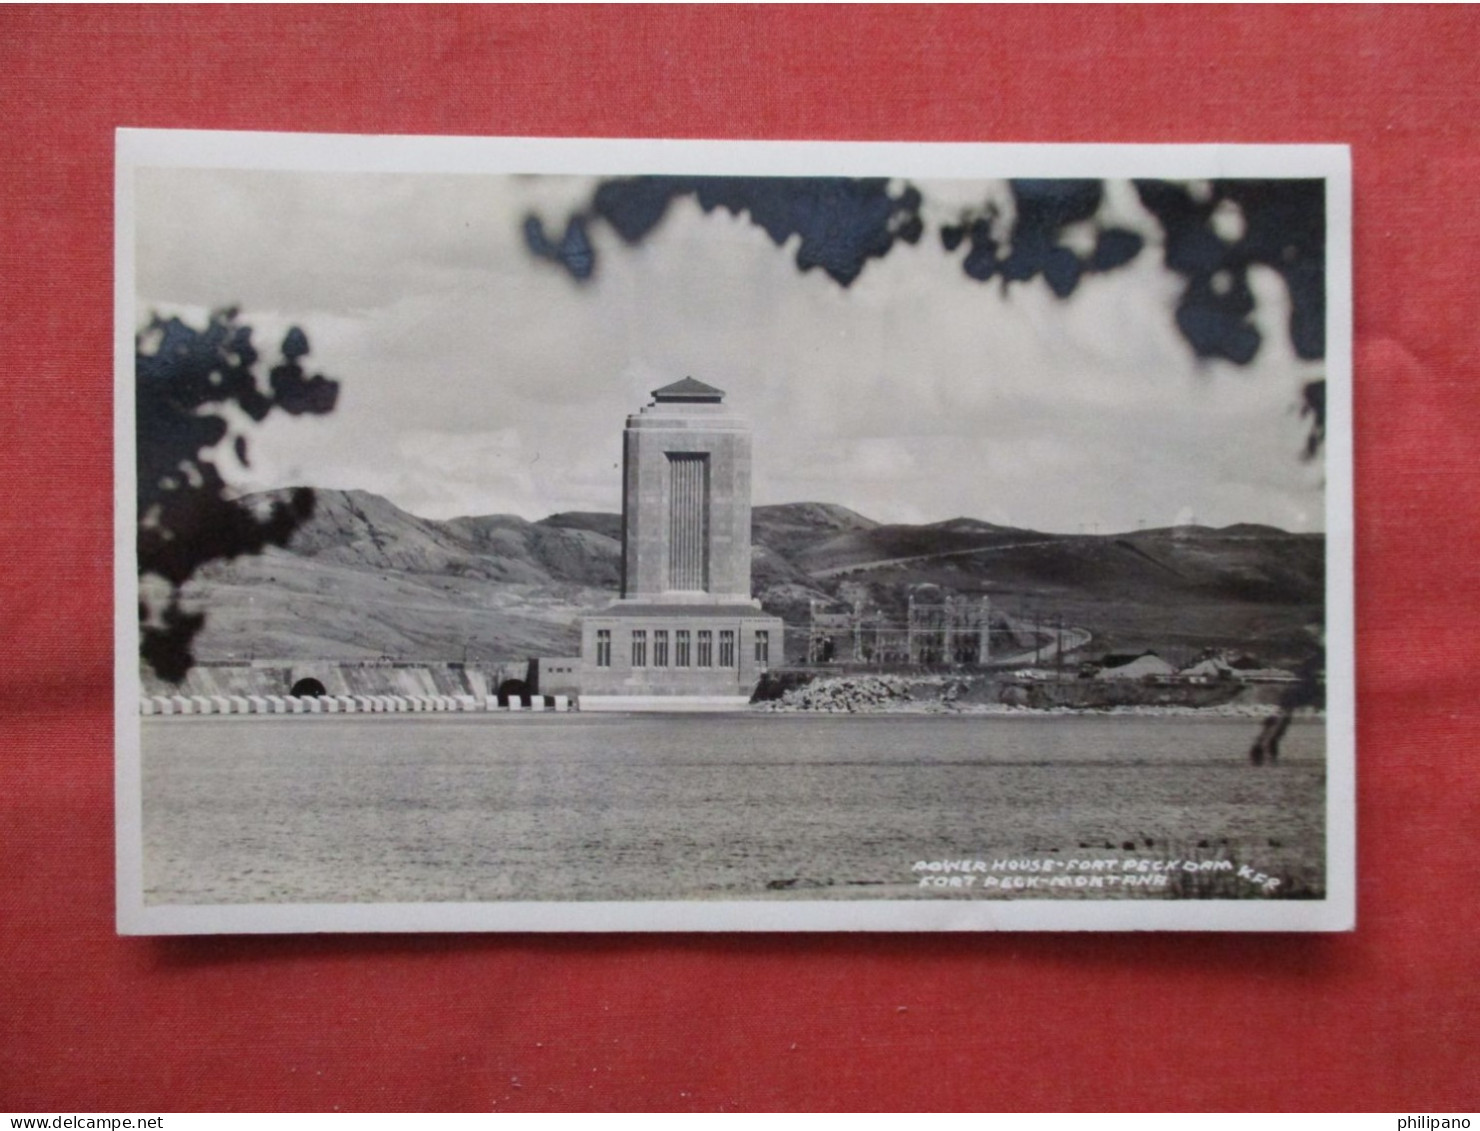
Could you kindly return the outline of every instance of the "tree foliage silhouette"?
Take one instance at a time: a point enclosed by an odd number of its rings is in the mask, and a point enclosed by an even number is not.
[[[205,613],[184,607],[181,588],[206,563],[260,552],[267,545],[283,546],[314,510],[313,490],[300,487],[260,512],[232,497],[213,454],[228,440],[237,461],[248,464],[248,436],[231,424],[225,411],[232,405],[254,422],[262,422],[275,408],[293,415],[328,413],[336,405],[339,383],[319,375],[308,376],[299,361],[309,353],[308,337],[296,326],[287,332],[280,347],[281,359],[268,370],[265,389],[256,374],[260,355],[252,343],[252,328],[239,323],[236,309],[215,310],[201,331],[176,318],[162,319],[155,315],[136,338],[137,551],[140,580],[152,575],[169,585],[165,601],[150,600],[145,585],[140,588],[141,657],[162,679],[179,684],[194,664],[192,644],[205,622]]]
[[[539,217],[527,217],[524,226],[527,247],[536,255],[559,262],[576,280],[590,279],[596,268],[596,257],[587,232],[591,222],[606,222],[628,245],[640,243],[658,228],[673,201],[691,195],[707,214],[721,208],[750,219],[780,247],[794,235],[801,237],[795,261],[802,272],[818,267],[842,287],[850,286],[870,259],[885,257],[898,240],[915,244],[923,233],[920,192],[911,186],[892,194],[887,179],[664,176],[648,176],[605,181],[597,188],[588,207],[568,218],[564,235],[557,244],[546,233]]]
[[[1262,344],[1248,272],[1257,265],[1273,269],[1282,278],[1292,303],[1288,331],[1297,356],[1308,361],[1325,356],[1325,183],[1318,179],[1218,179],[1187,183],[1152,180],[1132,181],[1138,199],[1163,232],[1163,265],[1184,280],[1174,317],[1180,334],[1200,359],[1220,358],[1241,366],[1253,362]],[[593,279],[599,267],[590,227],[605,223],[629,246],[656,233],[674,200],[691,196],[706,213],[722,208],[761,227],[778,247],[797,236],[796,265],[803,273],[817,267],[840,287],[850,287],[872,259],[885,257],[900,242],[917,243],[925,232],[920,189],[883,179],[641,176],[603,180],[587,204],[567,217],[563,236],[556,241],[533,214],[524,220],[525,243],[532,254],[559,264],[579,283]],[[1094,179],[1018,179],[1007,182],[1012,199],[1010,222],[991,198],[938,228],[943,252],[958,259],[964,276],[980,284],[996,280],[1004,290],[1041,277],[1056,296],[1067,299],[1087,276],[1111,272],[1134,261],[1147,247],[1142,235],[1100,219],[1105,183]],[[1305,455],[1313,458],[1323,446],[1325,423],[1325,382],[1316,379],[1304,386],[1302,408],[1310,423]],[[1093,236],[1087,251],[1073,235]]]

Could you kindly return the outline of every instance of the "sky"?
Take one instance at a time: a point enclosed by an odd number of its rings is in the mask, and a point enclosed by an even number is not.
[[[1278,276],[1257,268],[1251,275],[1263,345],[1252,365],[1198,361],[1172,321],[1181,279],[1161,266],[1160,235],[1127,183],[1111,183],[1101,216],[1143,233],[1149,247],[1127,267],[1085,279],[1069,299],[1056,298],[1041,279],[1011,287],[969,280],[935,233],[965,206],[1010,201],[1001,182],[920,181],[928,230],[917,246],[899,244],[845,289],[818,270],[798,271],[795,238],[781,249],[747,219],[680,200],[646,242],[630,247],[601,224],[591,230],[598,268],[585,284],[526,250],[521,224],[533,212],[557,235],[598,182],[578,177],[294,172],[146,167],[135,172],[135,315],[140,327],[153,311],[203,325],[207,310],[234,304],[271,359],[288,325],[301,326],[312,345],[306,366],[341,381],[339,405],[331,415],[248,422],[250,467],[220,452],[222,474],[242,491],[297,485],[369,490],[424,518],[503,513],[535,519],[566,510],[620,511],[621,425],[656,389],[688,375],[726,390],[726,405],[754,424],[753,502],[836,502],[880,522],[933,522],[962,516],[1052,532],[1115,531],[1187,523],[1265,522],[1291,530],[1323,529],[1322,469],[1299,458],[1307,430],[1297,411],[1300,389],[1322,366],[1296,359],[1284,329],[1289,304]]]

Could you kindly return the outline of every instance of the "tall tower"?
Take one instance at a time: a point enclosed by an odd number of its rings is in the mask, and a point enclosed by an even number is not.
[[[662,710],[731,709],[745,705],[763,671],[784,659],[784,624],[766,613],[751,595],[751,432],[747,422],[723,406],[723,391],[688,377],[652,392],[653,402],[627,417],[624,431],[622,584],[620,597],[606,608],[582,617],[581,702],[583,709]]]
[[[723,391],[688,377],[653,392],[653,403],[627,418],[624,434],[623,545],[622,597],[627,600],[702,603],[754,603],[751,598],[750,549],[751,431],[748,422],[724,409]]]

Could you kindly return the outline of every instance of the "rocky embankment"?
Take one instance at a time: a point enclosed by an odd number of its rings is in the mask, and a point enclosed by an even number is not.
[[[1215,692],[1205,688],[1111,687],[1096,681],[1074,681],[1054,685],[1051,695],[1041,687],[1023,686],[1013,681],[981,676],[867,674],[817,678],[757,701],[756,708],[769,712],[976,714],[1059,714],[1190,715],[1264,718],[1276,712],[1274,697],[1255,688],[1225,688]]]
[[[886,675],[820,679],[785,691],[780,698],[761,703],[762,708],[774,711],[866,712],[922,711],[946,706],[940,689],[929,680]]]

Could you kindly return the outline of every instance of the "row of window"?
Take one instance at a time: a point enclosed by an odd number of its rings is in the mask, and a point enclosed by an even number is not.
[[[736,634],[734,630],[718,630],[718,660],[716,665],[713,630],[694,630],[691,650],[691,631],[685,628],[672,631],[672,661],[670,665],[670,631],[665,629],[653,630],[651,634],[651,666],[649,662],[649,632],[640,628],[631,632],[631,666],[635,668],[700,667],[734,668],[736,664]],[[612,662],[612,631],[599,628],[596,633],[596,667],[610,667]],[[754,658],[757,664],[769,664],[769,633],[765,630],[757,630],[754,641]]]

